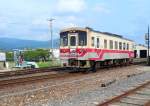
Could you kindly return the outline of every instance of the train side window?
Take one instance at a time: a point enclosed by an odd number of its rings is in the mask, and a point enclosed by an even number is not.
[[[129,44],[127,44],[127,50],[129,50]]]
[[[95,42],[95,38],[93,36],[91,39],[91,44],[94,48]]]
[[[123,44],[123,50],[127,49],[126,48],[126,44],[124,42]]]
[[[136,47],[134,46],[136,45],[132,44],[132,50]]]
[[[122,50],[122,42],[119,42],[119,50]]]
[[[119,42],[115,41],[115,48],[117,51],[118,47],[118,43]]]
[[[110,40],[109,45],[110,45],[110,49],[113,49],[113,42],[114,41]]]
[[[97,48],[101,47],[100,46],[100,42],[98,37],[97,39]]]
[[[104,43],[104,48],[107,49],[107,40],[105,38]]]
[[[78,37],[78,42],[79,46],[86,46],[87,44],[87,33],[85,32],[80,31],[78,34],[79,34]]]

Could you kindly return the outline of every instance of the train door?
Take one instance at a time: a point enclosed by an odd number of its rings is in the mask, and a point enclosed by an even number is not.
[[[137,50],[134,50],[134,58],[135,58],[139,57],[137,55]]]
[[[69,34],[69,40],[70,38],[69,42],[70,40],[69,44],[70,42],[70,48],[77,48],[78,38],[77,34],[75,33],[71,33],[73,34]]]
[[[95,50],[96,54],[98,54],[99,57],[100,53],[99,51],[100,47],[100,37],[98,36],[96,36],[95,43],[96,52]],[[98,69],[100,66],[100,62],[97,62],[100,60],[96,60],[95,63],[95,71],[97,67]]]
[[[78,58],[78,55],[76,51],[76,50],[78,47],[78,34],[76,33],[70,33],[69,36],[69,44],[70,54],[69,65],[73,66],[77,66],[78,64],[78,60],[77,62]]]

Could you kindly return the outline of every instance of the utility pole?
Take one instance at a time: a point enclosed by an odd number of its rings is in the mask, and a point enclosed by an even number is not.
[[[150,41],[149,36],[149,24],[148,27],[148,34],[147,32],[148,36],[148,65],[150,65],[149,52],[149,42],[150,44],[149,39]]]
[[[53,20],[56,20],[52,18],[48,20],[49,22],[50,27],[51,39],[50,38],[51,43],[51,47],[50,52],[51,50],[52,59],[53,61],[53,28],[52,24]]]

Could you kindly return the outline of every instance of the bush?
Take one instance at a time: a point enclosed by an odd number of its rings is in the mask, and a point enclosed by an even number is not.
[[[37,62],[41,61],[46,62],[44,61],[49,61],[50,60],[49,56],[50,58],[49,50],[38,49],[36,50],[30,50],[22,52],[23,57],[25,61],[33,61]],[[14,53],[12,52],[6,52],[6,60],[9,61],[14,61]]]
[[[48,50],[38,49],[36,50],[32,51],[34,50],[26,51],[22,54],[24,55],[24,59],[27,61],[37,61],[35,62],[44,61],[48,61],[49,59],[49,51]]]
[[[14,56],[13,52],[6,52],[6,61],[14,61]]]

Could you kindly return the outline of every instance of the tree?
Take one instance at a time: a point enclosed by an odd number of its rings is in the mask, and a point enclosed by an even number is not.
[[[24,59],[27,61],[37,61],[35,62],[44,61],[48,61],[49,59],[49,51],[48,50],[38,49],[37,50],[33,50],[27,51],[24,52]]]
[[[13,52],[6,52],[6,61],[14,61],[14,57]]]

